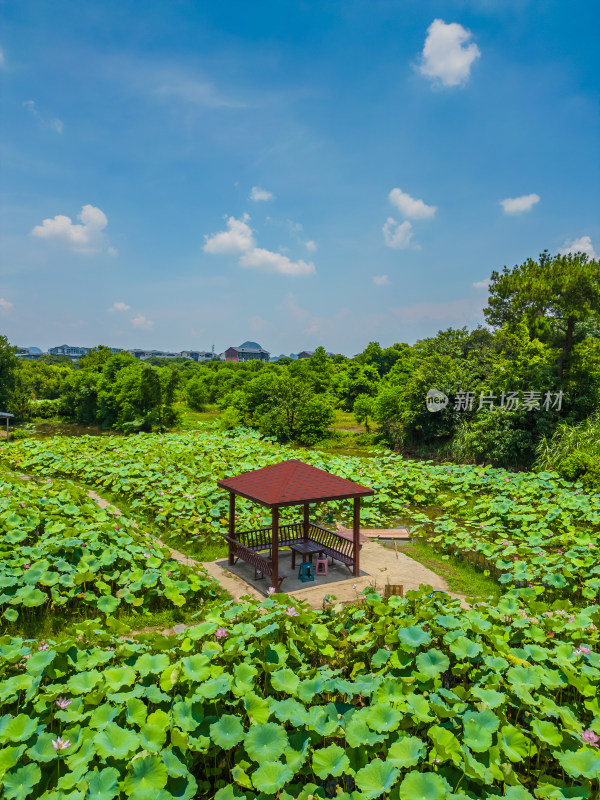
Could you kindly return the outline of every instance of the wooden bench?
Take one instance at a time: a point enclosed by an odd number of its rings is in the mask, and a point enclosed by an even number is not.
[[[270,560],[262,556],[257,552],[241,544],[227,534],[224,538],[227,540],[230,546],[230,553],[233,559],[234,564],[239,558],[254,567],[255,573],[254,578],[257,580],[261,579],[266,575],[273,578],[273,565]],[[282,582],[287,576],[285,573],[279,572],[277,590],[279,590]]]
[[[353,541],[337,533],[312,524],[308,527],[308,537],[304,536],[303,523],[293,523],[279,527],[279,548],[287,547],[295,543],[304,542],[318,545],[320,550],[333,560],[337,560],[346,565],[351,572],[354,565],[353,548]],[[242,548],[244,552],[257,554],[262,551],[271,551],[272,533],[270,526],[260,529],[235,533],[234,537],[225,536],[228,542],[232,542]],[[240,554],[238,557],[251,563],[248,559]],[[258,571],[264,571],[259,566]]]

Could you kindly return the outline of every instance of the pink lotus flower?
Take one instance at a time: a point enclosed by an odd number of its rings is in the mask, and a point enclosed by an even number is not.
[[[593,731],[589,729],[584,730],[581,736],[582,741],[592,746],[597,748],[600,737]]]
[[[518,561],[519,559],[519,557],[518,556],[514,556],[513,559],[514,561]]]
[[[221,627],[216,630],[215,635],[217,639],[220,639],[228,636],[229,635],[226,629],[225,629]]]
[[[267,589],[267,595],[271,595],[275,593],[276,593],[276,591],[275,587],[271,586]]]
[[[55,704],[57,705],[59,709],[64,710],[72,703],[72,700],[66,698],[62,696],[60,696],[55,700]]]
[[[48,649],[48,644],[43,640],[41,640],[39,645],[38,647],[38,651],[43,651]]]
[[[71,746],[71,743],[69,739],[62,739],[59,735],[56,740],[52,740],[52,745],[55,750],[59,751],[64,750]]]
[[[588,647],[584,645],[580,645],[575,651],[575,653],[578,653],[583,655],[587,655],[591,653],[591,648]]]
[[[293,607],[287,607],[285,613],[290,617],[296,617],[300,616],[297,610]]]
[[[503,541],[502,543],[503,545],[508,546],[509,544],[509,542],[507,541]]]
[[[30,568],[30,563],[26,563],[23,565],[23,569],[26,570]]]

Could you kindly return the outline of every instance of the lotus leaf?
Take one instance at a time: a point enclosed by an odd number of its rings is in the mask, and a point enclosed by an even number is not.
[[[288,738],[286,734],[285,728],[275,723],[268,722],[263,724],[252,724],[244,739],[244,746],[250,757],[255,761],[260,763],[264,761],[273,761],[281,756],[288,744]]]
[[[278,761],[265,761],[252,775],[252,782],[258,790],[267,794],[274,794],[283,788],[290,781],[293,776],[292,770],[286,765]]]

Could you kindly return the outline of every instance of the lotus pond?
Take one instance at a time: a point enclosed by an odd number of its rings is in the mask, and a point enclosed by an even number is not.
[[[364,520],[371,525],[407,524],[441,550],[471,558],[498,578],[505,592],[497,604],[480,603],[467,609],[426,589],[386,601],[368,589],[360,605],[313,610],[288,596],[275,594],[261,603],[216,602],[209,579],[179,566],[146,530],[149,521],[162,536],[210,543],[223,530],[228,498],[215,487],[218,478],[299,455],[251,433],[222,434],[208,429],[200,433],[17,442],[3,449],[3,463],[18,474],[5,474],[0,483],[0,583],[5,634],[0,640],[0,778],[6,799],[133,800],[258,800],[338,797],[342,800],[492,800],[562,800],[600,797],[600,607],[596,602],[600,581],[596,541],[600,511],[599,498],[550,474],[513,474],[500,470],[406,461],[392,454],[372,459],[329,457],[311,450],[301,454],[305,461],[375,488],[375,498],[364,503]],[[196,623],[178,637],[148,635],[131,638],[116,618],[122,606],[144,609],[183,602],[197,611]],[[56,614],[62,608],[79,617],[75,636],[53,643],[16,635],[26,614]],[[71,481],[119,496],[130,511],[117,520]],[[261,523],[254,505],[239,502],[239,525]],[[346,506],[329,504],[334,517],[345,522]]]

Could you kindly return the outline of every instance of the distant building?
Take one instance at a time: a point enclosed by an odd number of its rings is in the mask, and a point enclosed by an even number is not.
[[[181,351],[181,357],[188,358],[197,362],[204,362],[212,360],[217,358],[213,352],[209,351]]]
[[[238,347],[231,347],[226,350],[224,354],[226,361],[239,362],[246,362],[256,360],[267,362],[270,360],[270,353],[263,349],[257,342],[246,341]]]
[[[145,350],[136,348],[127,351],[139,360],[144,360],[155,357],[160,358],[174,359],[177,358],[190,358],[190,357],[180,352],[174,352],[154,350]]]
[[[17,357],[27,360],[32,360],[39,359],[43,355],[43,351],[37,347],[18,347],[16,354]]]
[[[301,351],[297,356],[298,359],[306,359],[312,357],[316,351]],[[334,353],[326,352],[327,357],[333,357]]]
[[[71,358],[71,360],[77,360],[88,353],[90,348],[83,347],[71,346],[65,344],[63,345],[47,349],[50,355],[61,356],[67,356]]]

